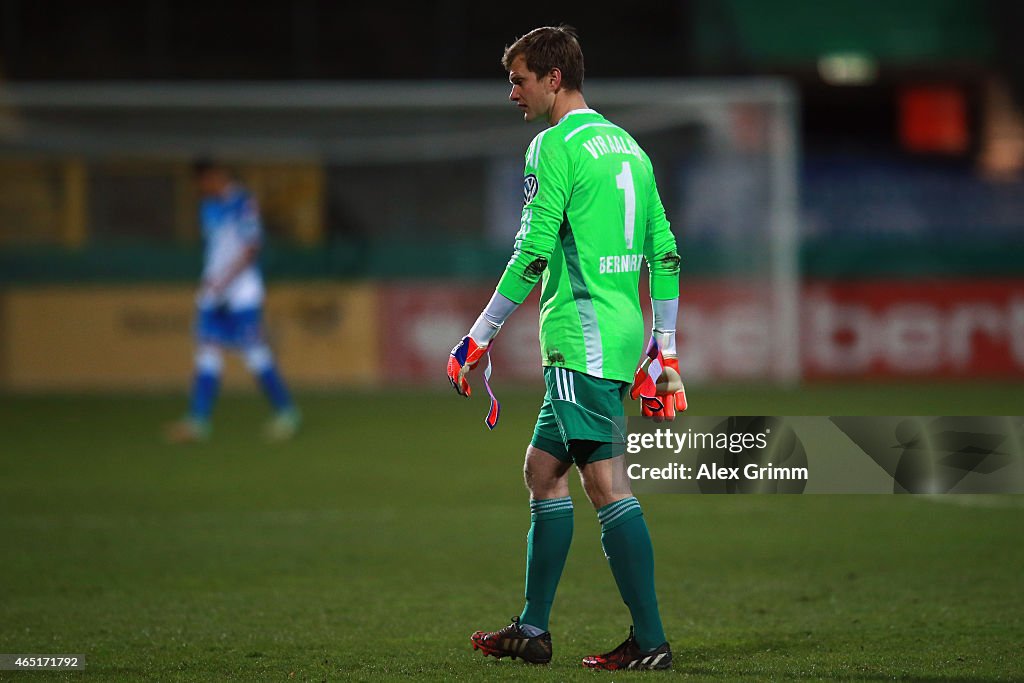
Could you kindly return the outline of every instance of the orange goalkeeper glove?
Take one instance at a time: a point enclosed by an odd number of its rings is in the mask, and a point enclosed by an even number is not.
[[[500,404],[490,386],[491,367],[489,352],[492,344],[482,345],[478,344],[471,336],[467,335],[452,349],[447,366],[447,375],[453,387],[460,395],[471,397],[471,388],[467,379],[468,372],[477,366],[485,356],[488,360],[487,366],[483,374],[483,381],[490,398],[490,406],[484,421],[488,429],[494,430],[500,416]]]
[[[485,345],[480,345],[471,337],[467,335],[452,349],[447,366],[447,375],[453,387],[460,395],[467,397],[471,396],[471,389],[467,377],[470,370],[474,369],[487,353],[489,347]]]
[[[637,371],[630,393],[631,398],[641,400],[641,415],[657,422],[673,420],[678,412],[687,410],[687,400],[676,357],[664,357],[656,340],[652,337],[643,361]]]

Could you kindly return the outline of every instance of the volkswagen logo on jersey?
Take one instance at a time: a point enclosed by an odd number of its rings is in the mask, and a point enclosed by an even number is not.
[[[537,193],[538,189],[538,180],[534,174],[529,174],[524,178],[523,189],[523,195],[524,205],[528,205],[533,200]]]

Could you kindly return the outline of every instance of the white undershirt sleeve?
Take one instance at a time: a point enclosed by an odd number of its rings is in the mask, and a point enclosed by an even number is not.
[[[469,336],[480,345],[488,345],[498,333],[505,322],[519,305],[501,294],[495,291],[491,299],[470,330]]]
[[[660,300],[652,299],[653,323],[653,333],[666,357],[677,357],[676,338],[676,331],[678,307],[678,297],[667,300]]]

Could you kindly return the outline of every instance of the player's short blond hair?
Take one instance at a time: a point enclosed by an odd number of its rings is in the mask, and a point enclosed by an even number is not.
[[[518,39],[511,45],[506,47],[502,59],[502,64],[505,70],[509,70],[513,61],[521,54],[525,59],[527,68],[540,78],[556,67],[561,71],[563,87],[569,90],[582,90],[584,75],[584,61],[576,30],[570,26],[561,25],[556,27],[541,27],[533,30]]]

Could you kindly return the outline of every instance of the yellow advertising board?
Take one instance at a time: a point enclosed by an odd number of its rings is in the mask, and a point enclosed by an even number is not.
[[[192,373],[194,290],[186,286],[125,285],[96,287],[68,286],[16,289],[0,294],[0,386],[10,390],[163,390],[187,387]],[[330,386],[368,384],[376,372],[373,361],[377,337],[377,292],[371,284],[303,283],[270,286],[264,317],[268,336],[287,381],[296,386]],[[226,364],[225,382],[228,387],[252,386],[242,359],[231,353]]]

